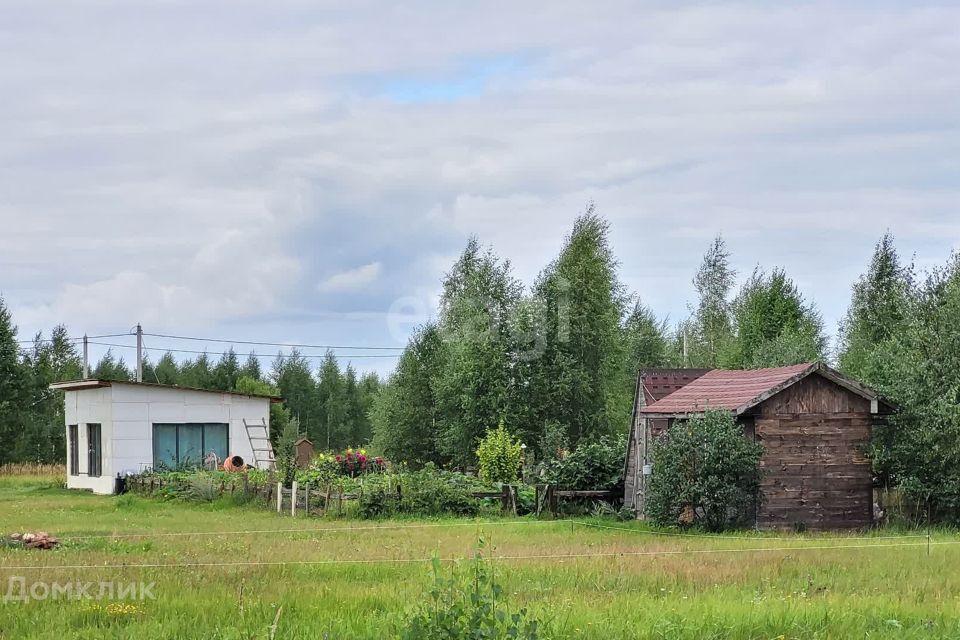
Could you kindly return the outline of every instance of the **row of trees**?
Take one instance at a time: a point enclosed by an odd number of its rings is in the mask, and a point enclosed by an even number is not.
[[[611,249],[608,223],[590,207],[575,223],[560,252],[527,291],[512,274],[510,264],[472,238],[444,280],[438,319],[416,330],[391,379],[377,399],[372,414],[376,447],[395,459],[451,465],[473,465],[477,443],[489,428],[502,422],[541,458],[607,436],[620,436],[627,430],[637,368],[653,366],[683,366],[739,368],[784,365],[826,358],[827,341],[819,314],[782,270],[755,270],[735,295],[735,273],[722,237],[712,243],[694,280],[699,298],[688,319],[671,329],[620,282],[617,261]]]
[[[375,373],[360,375],[351,365],[342,370],[333,352],[326,352],[319,367],[315,372],[307,357],[296,351],[276,358],[268,372],[263,371],[258,355],[251,353],[243,362],[231,348],[215,360],[204,354],[180,362],[168,351],[155,362],[148,357],[144,360],[143,379],[148,382],[216,390],[283,395],[287,400],[284,406],[273,406],[271,435],[276,439],[290,420],[299,425],[299,434],[310,437],[318,447],[333,449],[367,443],[372,439],[371,409],[382,384]],[[11,462],[63,462],[65,454],[63,396],[48,389],[52,382],[81,378],[82,362],[76,343],[63,325],[55,327],[48,338],[40,334],[25,342],[20,341],[9,310],[0,297],[0,464]],[[135,375],[124,361],[108,351],[91,369],[91,377],[129,382]]]
[[[688,318],[670,327],[623,286],[611,247],[609,225],[591,207],[577,220],[557,256],[528,288],[514,277],[510,264],[472,238],[444,279],[438,318],[415,331],[388,382],[341,367],[329,352],[316,369],[302,353],[277,358],[266,372],[255,354],[242,361],[231,349],[215,361],[205,355],[179,362],[170,352],[143,367],[146,381],[214,389],[276,392],[287,398],[285,410],[277,409],[274,434],[290,419],[320,447],[332,449],[371,442],[378,451],[402,462],[474,465],[478,442],[490,428],[501,423],[540,458],[608,436],[619,437],[627,430],[636,369],[650,365],[741,368],[786,365],[829,357],[821,316],[782,269],[755,269],[738,289],[729,253],[721,237],[711,243],[693,280],[697,293]],[[889,234],[882,238],[866,271],[854,286],[850,307],[840,329],[835,362],[840,369],[876,389],[899,406],[899,411],[878,433],[872,450],[879,476],[923,500],[933,512],[960,514],[960,260],[954,256],[943,266],[921,275],[902,261]],[[0,299],[0,463],[21,460],[56,461],[64,459],[62,399],[46,387],[53,381],[79,377],[81,362],[65,327],[56,327],[49,337],[21,343],[9,312]],[[92,376],[130,380],[127,364],[109,353],[94,366]]]

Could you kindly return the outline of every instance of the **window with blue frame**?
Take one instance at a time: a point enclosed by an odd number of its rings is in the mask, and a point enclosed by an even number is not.
[[[221,463],[227,456],[229,452],[228,424],[224,423],[153,423],[153,464],[155,469],[165,468],[200,467],[212,452]]]

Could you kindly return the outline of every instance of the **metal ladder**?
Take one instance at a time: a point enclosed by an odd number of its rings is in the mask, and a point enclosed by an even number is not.
[[[261,419],[261,423],[248,423],[245,418],[243,421],[253,453],[255,467],[267,470],[272,470],[275,464],[274,451],[269,436],[269,428],[265,419]]]

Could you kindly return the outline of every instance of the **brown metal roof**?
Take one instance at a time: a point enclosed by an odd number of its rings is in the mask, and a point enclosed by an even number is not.
[[[650,414],[671,415],[702,412],[709,408],[733,411],[739,414],[754,406],[813,373],[817,373],[854,393],[878,403],[877,410],[894,410],[891,404],[881,401],[875,392],[821,363],[805,363],[786,367],[749,370],[711,370],[674,392],[641,409],[641,413]]]
[[[645,401],[644,405],[649,405],[678,390],[712,370],[708,369],[682,368],[652,368],[640,371],[640,377]]]
[[[178,390],[194,391],[245,397],[264,398],[276,403],[283,402],[284,398],[280,396],[241,393],[233,391],[227,391],[215,390],[192,387],[142,382],[116,381],[97,379],[81,379],[54,383],[49,385],[50,389],[65,391],[76,391],[96,388],[109,387],[116,384]]]

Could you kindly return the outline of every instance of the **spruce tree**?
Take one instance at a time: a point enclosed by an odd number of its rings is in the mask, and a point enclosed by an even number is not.
[[[394,462],[404,462],[418,467],[430,462],[440,464],[450,461],[440,453],[438,445],[439,438],[437,401],[435,391],[435,384],[444,369],[446,346],[436,325],[427,324],[415,330],[401,356],[394,372],[375,399],[371,411],[374,447]]]
[[[29,385],[28,376],[20,357],[20,351],[17,339],[17,327],[13,324],[11,315],[2,297],[0,297],[0,464],[15,461],[15,447],[24,430],[26,420],[25,409],[30,403]]]

